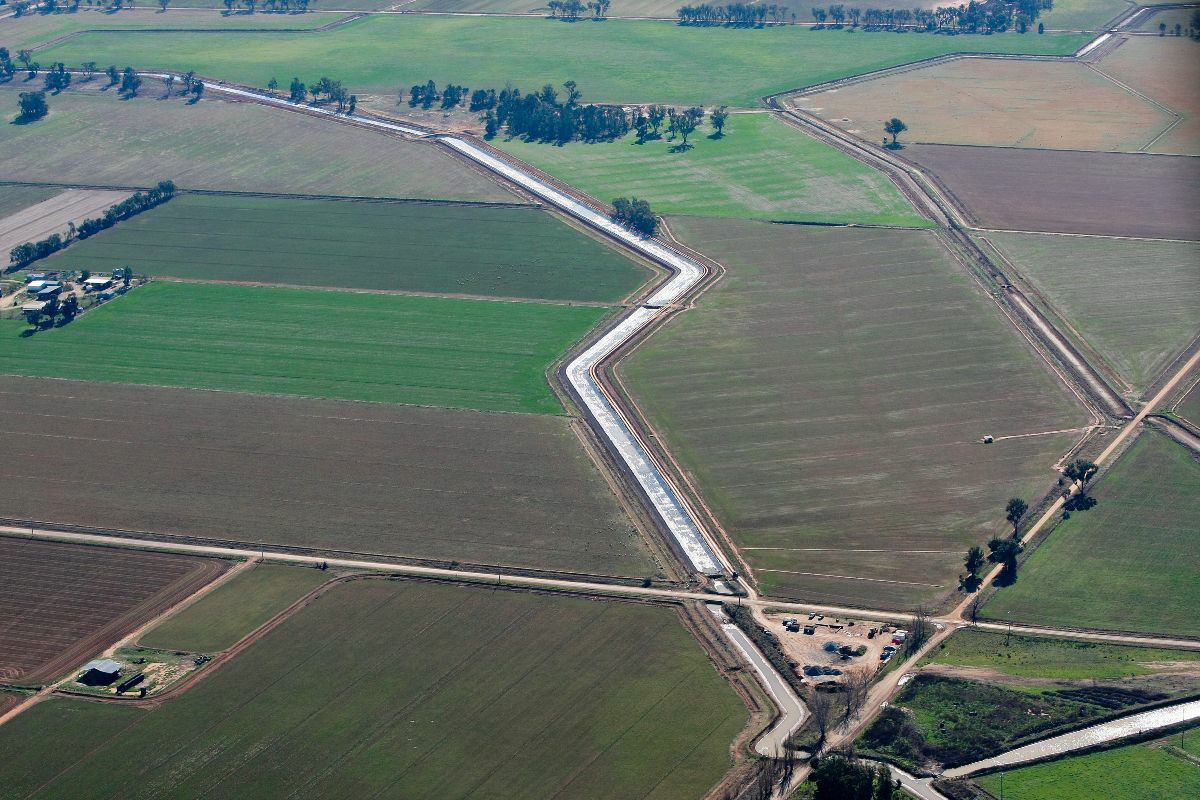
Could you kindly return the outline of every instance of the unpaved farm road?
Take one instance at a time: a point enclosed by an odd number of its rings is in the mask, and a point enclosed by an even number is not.
[[[100,217],[108,208],[129,196],[131,192],[119,191],[68,189],[55,196],[0,219],[0,254],[6,254],[19,245],[44,239],[55,233],[66,234],[70,221],[78,224],[87,218]]]

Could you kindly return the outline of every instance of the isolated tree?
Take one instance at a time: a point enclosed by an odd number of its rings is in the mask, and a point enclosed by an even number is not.
[[[844,671],[842,677],[842,683],[845,689],[840,695],[844,700],[844,720],[848,721],[859,714],[866,702],[869,688],[872,678],[872,670],[866,666],[862,665]]]
[[[45,91],[32,91],[19,93],[19,111],[18,122],[31,122],[45,117],[48,112],[48,105],[46,101]]]
[[[192,88],[192,93],[193,97],[191,102],[198,102],[204,93],[205,87],[202,81],[198,80],[194,80]]]
[[[986,563],[986,558],[982,548],[978,546],[972,546],[967,552],[964,563],[969,575],[976,576]]]
[[[906,124],[898,118],[893,117],[884,124],[884,132],[892,137],[892,147],[898,146],[897,137],[902,133],[907,130]]]
[[[1015,579],[1017,571],[1017,558],[1023,550],[1023,545],[1017,540],[1010,537],[995,537],[988,542],[989,553],[988,559],[991,563],[1003,565],[1003,577],[1006,583],[1010,583]]]
[[[267,84],[267,88],[272,91],[276,90],[279,84],[276,78],[272,77]]]
[[[83,82],[89,82],[93,79],[97,69],[97,63],[94,61],[89,61],[83,63],[82,67],[84,74]]]
[[[115,65],[111,65],[107,68],[106,73],[109,79],[109,86],[113,86],[120,82],[121,78],[119,73]]]
[[[1013,535],[1016,536],[1021,522],[1028,510],[1028,506],[1026,502],[1019,498],[1014,497],[1009,500],[1005,508],[1006,514],[1006,519],[1013,527]]]
[[[718,139],[723,136],[723,129],[728,116],[727,106],[721,106],[710,113],[710,120]]]
[[[832,693],[813,690],[806,701],[815,728],[819,738],[818,744],[823,744],[829,732],[835,724],[837,697]]]
[[[186,95],[190,94],[195,81],[195,71],[188,71],[181,77],[182,87],[182,93]]]
[[[1088,460],[1080,458],[1073,461],[1064,469],[1064,475],[1069,478],[1082,484],[1086,485],[1098,470],[1098,466],[1094,463]]]
[[[122,74],[119,93],[127,97],[135,97],[141,84],[141,79],[131,67],[126,67]]]
[[[346,111],[347,115],[352,115],[355,113],[357,102],[357,95],[350,95],[348,99],[348,107]]]
[[[1160,23],[1158,27],[1160,36],[1165,36],[1166,31],[1167,27],[1166,23]]]
[[[160,6],[161,11],[165,12],[171,0],[158,0],[158,3]]]
[[[1038,28],[1038,33],[1040,34],[1044,34],[1045,30],[1045,28],[1044,23],[1040,22],[1039,21]]]
[[[930,622],[930,611],[923,605],[918,605],[914,609],[908,623],[909,633],[905,645],[910,652],[917,652],[928,640],[932,631],[932,626]]]
[[[295,76],[290,85],[290,92],[289,99],[294,103],[303,103],[307,96],[307,89],[304,83],[298,80]]]
[[[169,99],[172,95],[173,86],[176,79],[174,74],[168,74],[162,79],[165,87],[165,97]]]

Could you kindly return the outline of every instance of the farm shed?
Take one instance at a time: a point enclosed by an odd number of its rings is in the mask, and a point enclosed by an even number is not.
[[[86,664],[83,668],[79,682],[90,686],[111,684],[117,677],[123,666],[120,662],[110,659],[97,659]]]
[[[90,291],[107,289],[112,285],[113,281],[112,277],[102,276],[91,276],[83,282],[86,290]]]

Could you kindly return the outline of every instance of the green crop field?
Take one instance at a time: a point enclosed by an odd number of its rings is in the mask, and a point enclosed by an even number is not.
[[[1133,4],[1124,0],[1054,0],[1052,7],[1039,16],[1038,21],[1044,23],[1046,28],[1054,30],[1081,30],[1098,31],[1122,13],[1132,8]]]
[[[1090,641],[1002,633],[971,628],[957,632],[928,654],[921,662],[993,669],[1015,678],[1027,677],[1072,680],[1099,679],[1115,679],[1156,674],[1162,671],[1161,662],[1200,661],[1199,651],[1139,647]]]
[[[214,652],[228,648],[266,622],[293,602],[331,577],[327,572],[305,567],[259,564],[238,575],[140,637],[137,643],[144,647],[205,653]]]
[[[1052,532],[1022,566],[1015,585],[1002,589],[981,610],[990,619],[1192,636],[1200,635],[1200,622],[1194,612],[1200,602],[1200,550],[1195,546],[1196,520],[1200,518],[1200,465],[1186,448],[1153,431],[1147,431],[1090,490],[1099,505],[1085,512],[1077,512]]]
[[[928,232],[814,227],[696,218],[672,218],[672,226],[683,241],[724,264],[729,273],[689,311],[672,320],[621,365],[628,386],[747,559],[763,592],[778,596],[903,608],[934,599],[956,586],[964,550],[1003,530],[1003,504],[1013,494],[1036,501],[1057,477],[1051,467],[1079,434],[1063,434],[1007,439],[983,447],[979,438],[1061,430],[1086,423],[1086,418],[966,274]]]
[[[1101,797],[1111,800],[1191,800],[1200,795],[1200,768],[1165,747],[1177,743],[1177,736],[1155,742],[1136,744],[1011,770],[978,778],[976,782],[995,796],[999,796],[1003,781],[1003,796],[1008,800],[1090,800]],[[1200,730],[1192,728],[1187,735],[1193,741],[1200,739]]]
[[[473,797],[598,800],[652,796],[658,800],[700,798],[730,766],[730,743],[747,722],[747,710],[670,609],[458,586],[374,580],[356,582],[331,590],[193,687],[150,710],[61,699],[48,699],[0,729],[0,797],[276,797],[290,794],[311,798],[378,797],[430,798]]]
[[[106,10],[82,8],[75,12],[50,14],[30,13],[18,18],[4,20],[0,27],[0,46],[8,47],[14,55],[19,49],[36,46],[84,31],[105,30],[171,31],[176,30],[215,30],[312,29],[346,18],[328,14],[240,14],[226,15],[215,10],[195,10],[160,13],[157,7],[135,8],[113,13]],[[48,62],[39,58],[44,67]]]
[[[0,185],[0,218],[8,216],[30,206],[48,199],[60,193],[62,189],[27,186],[7,185]]]
[[[50,115],[35,125],[0,124],[0,152],[19,155],[5,159],[2,177],[7,180],[144,187],[168,177],[182,188],[382,197],[521,202],[518,197],[437,148],[251,104],[223,102],[211,96],[192,106],[182,100],[160,101],[161,90],[149,85],[137,99],[125,101],[98,88],[108,80],[97,78],[89,87],[49,97]],[[21,82],[0,86],[0,108],[16,110]],[[254,131],[252,136],[237,136],[235,131]]]
[[[26,337],[24,321],[0,321],[0,355],[9,374],[491,410],[561,413],[562,407],[547,383],[545,369],[604,316],[605,308],[545,304],[353,293],[313,290],[154,282],[88,313],[70,325]]]
[[[184,195],[57,254],[41,266],[109,272],[128,263],[139,273],[188,279],[235,281],[559,300],[619,302],[651,276],[651,271],[543,211],[530,208],[496,208],[440,204],[414,204],[293,199],[266,197]]]
[[[193,70],[207,76],[264,87],[273,76],[285,84],[294,74],[307,78],[316,69],[344,82],[351,91],[394,94],[397,89],[430,79],[479,87],[503,87],[507,81],[527,90],[575,79],[589,101],[756,104],[762,95],[955,51],[1071,53],[1087,40],[1085,34],[1041,35],[947,36],[819,30],[788,26],[757,30],[684,27],[656,22],[609,20],[602,24],[569,25],[543,19],[376,15],[322,33],[174,33],[100,32],[83,34],[38,53],[43,61],[130,63],[142,68]]]
[[[674,145],[664,137],[638,145],[635,134],[608,143],[575,143],[562,147],[496,138],[495,145],[607,203],[617,196],[632,195],[650,200],[658,213],[745,217],[761,219],[919,226],[928,225],[888,178],[858,161],[764,113],[731,115],[721,139],[710,138],[711,130],[702,126],[690,141],[694,148],[681,152],[670,152]]]
[[[1036,291],[1036,298],[1054,315],[1068,322],[1068,332],[1085,341],[1137,392],[1144,392],[1167,366],[1200,332],[1200,244],[1194,243],[1012,233],[988,234],[987,238],[1010,260]]]

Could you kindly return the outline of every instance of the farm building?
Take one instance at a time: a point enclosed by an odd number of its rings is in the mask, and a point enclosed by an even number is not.
[[[104,290],[108,288],[112,285],[113,281],[112,277],[102,276],[93,276],[86,279],[83,284],[86,291]]]
[[[98,659],[90,662],[84,666],[78,682],[91,686],[111,684],[118,676],[124,665],[112,659]]]
[[[32,302],[24,304],[21,307],[22,312],[43,312],[49,304],[43,301],[39,301],[37,302]]]

